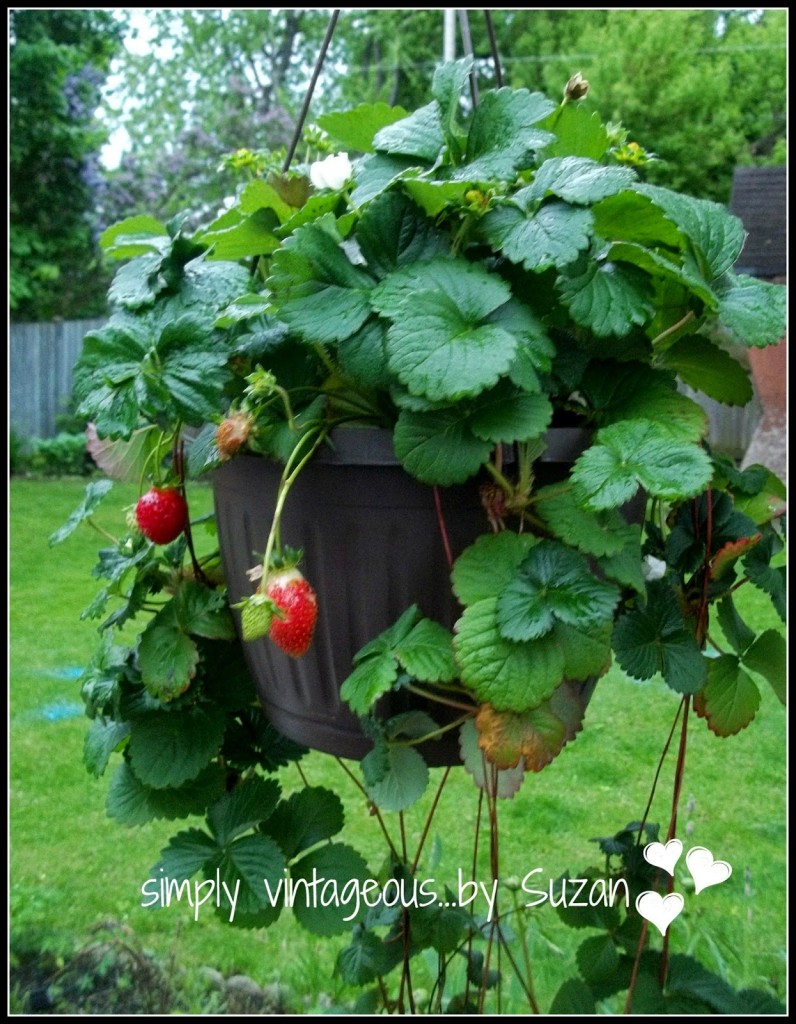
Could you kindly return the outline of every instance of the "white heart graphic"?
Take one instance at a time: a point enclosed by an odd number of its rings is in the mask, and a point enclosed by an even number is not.
[[[675,866],[682,853],[683,845],[680,840],[673,839],[665,844],[658,842],[653,842],[646,845],[643,852],[644,858],[652,865],[661,868],[673,877]]]
[[[699,846],[691,848],[686,856],[686,863],[694,881],[696,894],[710,886],[722,883],[728,879],[732,872],[732,867],[728,862],[714,859],[711,851],[704,847]]]
[[[636,899],[635,904],[637,912],[644,918],[657,927],[661,934],[665,935],[666,931],[671,923],[682,911],[684,907],[684,899],[680,893],[671,893],[663,897],[657,892],[649,890],[641,893]]]

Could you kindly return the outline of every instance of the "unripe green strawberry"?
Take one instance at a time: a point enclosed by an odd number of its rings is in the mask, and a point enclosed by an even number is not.
[[[313,589],[298,569],[294,567],[270,572],[265,584],[265,592],[277,609],[270,626],[269,635],[272,641],[291,657],[301,657],[306,653],[311,643],[317,618],[317,598]]]
[[[244,641],[255,641],[268,635],[273,619],[273,603],[259,591],[241,603],[241,628]]]
[[[188,510],[184,497],[177,489],[169,487],[163,488],[153,487],[140,498],[135,509],[136,520],[140,529],[147,538],[156,544],[167,544],[178,538],[188,524]]]

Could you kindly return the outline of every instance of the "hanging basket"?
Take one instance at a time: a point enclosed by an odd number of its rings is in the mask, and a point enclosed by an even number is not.
[[[291,490],[281,521],[282,544],[304,551],[302,568],[318,594],[318,619],[311,649],[299,660],[286,656],[268,638],[244,644],[245,655],[267,717],[286,737],[316,750],[359,760],[373,747],[358,721],[339,697],[340,686],[352,670],[352,658],[363,646],[394,623],[407,608],[416,603],[424,615],[451,628],[462,612],[451,590],[450,572],[436,509],[434,489],[409,476],[394,457],[391,431],[365,427],[345,427],[333,432],[333,446],[326,446],[305,466]],[[253,585],[245,573],[260,560],[273,513],[282,466],[259,456],[241,456],[221,466],[214,475],[214,496],[220,548],[231,604],[251,594]],[[489,528],[480,497],[480,477],[460,486],[439,489],[441,513],[454,559]],[[589,437],[588,431],[560,429],[548,432],[543,484],[563,477]],[[442,725],[461,713],[401,691],[388,694],[377,709],[385,718],[420,706]],[[420,748],[431,766],[460,763],[457,729]]]

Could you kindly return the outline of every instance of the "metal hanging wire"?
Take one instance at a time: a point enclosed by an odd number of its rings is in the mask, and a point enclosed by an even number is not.
[[[282,173],[286,173],[289,169],[300,140],[314,91],[323,66],[326,55],[334,34],[341,10],[336,8],[332,13],[297,120],[296,126],[282,168]],[[503,81],[493,23],[490,10],[484,11],[497,87],[502,87]],[[469,15],[467,9],[458,9],[460,29],[464,52],[470,56],[474,56],[470,30]],[[476,73],[473,67],[470,73],[470,87],[473,105],[477,107],[479,100],[479,92]]]
[[[325,35],[301,109],[299,113],[295,130],[283,164],[282,174],[288,171],[300,139],[316,84],[321,72],[328,48],[331,42],[340,13],[340,9],[335,9],[332,13]]]

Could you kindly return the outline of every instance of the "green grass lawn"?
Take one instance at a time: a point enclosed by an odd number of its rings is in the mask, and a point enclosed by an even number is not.
[[[326,941],[307,934],[287,915],[266,932],[233,929],[204,912],[196,922],[185,904],[154,912],[140,908],[141,888],[167,839],[177,830],[199,822],[158,822],[139,829],[124,829],[106,818],[103,805],[109,777],[94,780],[80,761],[87,720],[82,715],[77,677],[96,644],[96,624],[79,618],[97,589],[90,575],[102,539],[85,525],[60,546],[49,548],[48,536],[64,522],[83,496],[83,481],[12,481],[10,529],[10,698],[11,892],[12,937],[56,946],[83,936],[97,922],[111,917],[132,927],[145,945],[191,969],[206,964],[228,973],[245,972],[262,984],[280,982],[290,987],[297,1013],[323,1005],[324,996],[351,997],[332,976],[335,954],[347,938]],[[691,717],[678,835],[686,845],[702,845],[733,866],[727,883],[686,896],[686,909],[670,928],[671,952],[690,952],[737,987],[769,987],[784,999],[786,930],[785,715],[771,691],[761,685],[762,703],[755,722],[735,738],[717,739],[696,717]],[[501,804],[500,876],[520,876],[540,866],[545,881],[600,861],[592,837],[612,834],[643,813],[660,753],[677,709],[677,697],[661,683],[636,684],[614,669],[598,685],[581,735],[541,774],[528,776],[516,797]],[[450,772],[423,867],[429,877],[455,886],[458,868],[469,870],[477,793],[463,768]],[[531,949],[540,1006],[547,1008],[561,981],[575,973],[573,952],[585,935],[565,926],[548,906],[532,911]],[[313,753],[301,764],[309,781],[338,791],[347,809],[346,839],[363,852],[375,872],[384,854],[377,829],[353,783],[332,758]],[[110,532],[123,531],[123,505],[135,502],[134,488],[117,485],[96,518]],[[777,625],[768,603],[747,586],[738,595],[747,620],[758,629]],[[662,773],[650,818],[665,827],[670,814],[674,748]],[[422,807],[408,816],[409,841],[416,839],[441,770],[436,770]],[[294,768],[283,776],[286,790],[300,784]],[[677,889],[687,876],[683,858],[677,868]],[[209,490],[197,502],[212,505]]]

